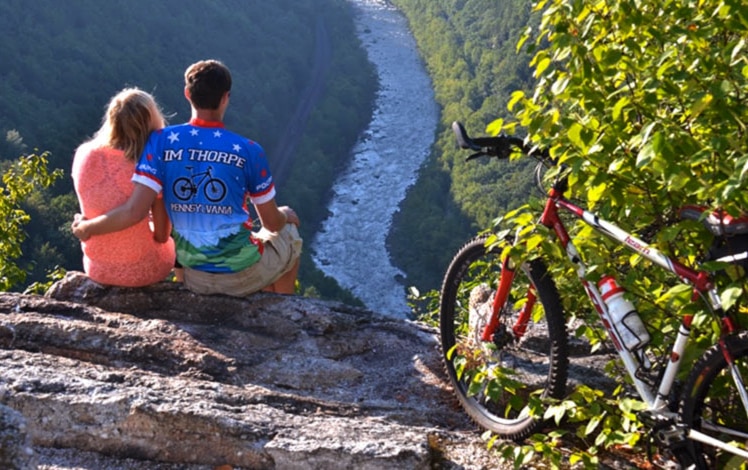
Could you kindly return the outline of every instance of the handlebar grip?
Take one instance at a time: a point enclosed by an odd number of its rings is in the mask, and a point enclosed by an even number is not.
[[[478,151],[482,150],[480,146],[473,142],[473,140],[468,136],[467,132],[462,124],[458,121],[454,121],[452,125],[452,129],[456,137],[458,145],[462,149],[469,149]]]
[[[459,122],[455,121],[452,125],[452,129],[456,137],[459,147],[463,149],[469,149],[477,152],[468,157],[468,160],[484,155],[489,156],[494,156],[500,159],[510,158],[509,157],[513,148],[517,148],[526,153],[527,153],[523,140],[519,138],[502,135],[494,137],[487,137],[471,138],[467,133],[463,125]]]

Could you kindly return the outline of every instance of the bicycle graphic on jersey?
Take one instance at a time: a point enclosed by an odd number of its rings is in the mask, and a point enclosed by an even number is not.
[[[193,166],[184,167],[190,171],[190,177],[181,177],[176,179],[173,186],[173,191],[175,196],[182,201],[186,201],[192,198],[198,191],[201,185],[203,186],[203,192],[208,201],[217,202],[222,200],[226,194],[227,189],[224,182],[212,176],[212,167],[208,166],[205,172],[193,173]]]

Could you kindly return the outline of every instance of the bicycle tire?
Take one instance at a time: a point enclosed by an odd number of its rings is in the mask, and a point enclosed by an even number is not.
[[[203,188],[204,194],[207,199],[212,202],[220,202],[225,197],[227,189],[225,183],[219,179],[211,178],[206,183]]]
[[[181,177],[176,179],[174,183],[172,188],[174,194],[179,200],[186,201],[192,198],[196,191],[196,189],[190,179],[185,177]]]
[[[710,435],[721,440],[730,440],[728,433],[742,433],[742,438],[736,438],[748,447],[748,412],[740,401],[735,384],[727,367],[727,362],[718,345],[712,345],[696,363],[687,380],[681,407],[681,419],[686,426]],[[688,441],[685,450],[676,455],[684,466],[695,464],[697,468],[731,468],[731,463],[744,462],[742,458],[708,447],[694,441]],[[725,339],[744,384],[748,384],[748,332],[743,332]],[[713,429],[713,423],[719,424],[723,430]]]
[[[475,337],[478,328],[475,319],[471,327],[471,297],[486,296],[486,282],[491,276],[495,285],[501,267],[499,251],[486,249],[487,236],[480,236],[468,242],[456,253],[445,274],[440,295],[439,321],[443,356],[451,383],[462,406],[475,423],[503,438],[519,441],[533,433],[542,423],[542,413],[530,413],[530,403],[534,408],[540,402],[530,397],[559,398],[565,396],[568,371],[568,341],[562,305],[555,284],[547,272],[545,264],[539,259],[526,263],[523,269],[516,269],[515,286],[527,290],[528,280],[534,285],[538,300],[526,332],[520,339],[487,346]],[[518,393],[507,393],[503,383],[487,377],[481,378],[481,373],[490,374],[501,371],[516,384],[522,384]],[[502,322],[515,316],[517,310],[504,308],[501,315]],[[481,318],[476,313],[476,306],[472,305],[474,318]],[[496,286],[488,287],[490,297]]]

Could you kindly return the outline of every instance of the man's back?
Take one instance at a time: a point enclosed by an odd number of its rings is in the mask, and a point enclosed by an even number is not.
[[[222,123],[194,119],[187,123],[168,127],[151,135],[136,169],[135,181],[146,185],[157,191],[162,191],[167,210],[172,221],[179,262],[185,266],[208,272],[237,272],[254,264],[260,257],[259,248],[251,237],[251,222],[246,206],[246,195],[255,204],[270,201],[276,194],[262,146],[224,128]]]

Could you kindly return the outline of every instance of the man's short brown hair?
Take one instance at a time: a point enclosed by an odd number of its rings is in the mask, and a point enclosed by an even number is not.
[[[223,95],[231,90],[232,81],[229,69],[221,62],[217,60],[204,60],[195,63],[188,67],[185,73],[185,85],[188,91],[192,103],[195,108],[202,109],[209,109],[213,110],[218,109]]]

